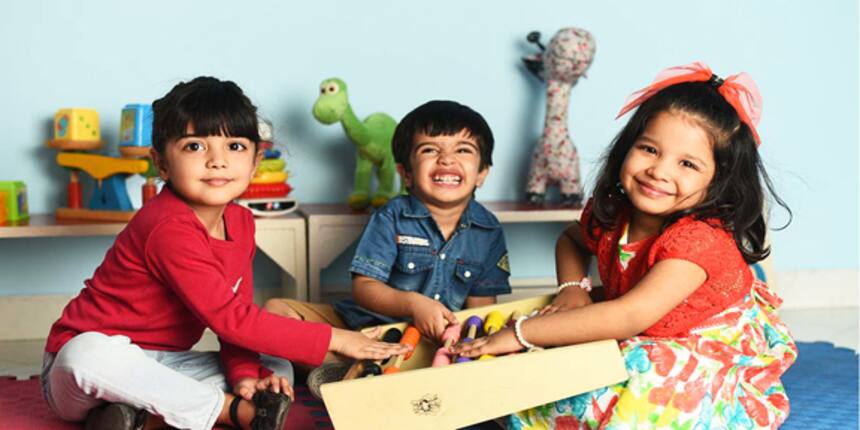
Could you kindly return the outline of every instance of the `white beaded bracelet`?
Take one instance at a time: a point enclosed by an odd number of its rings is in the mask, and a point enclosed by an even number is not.
[[[530,343],[524,339],[522,334],[521,329],[522,322],[530,317],[525,315],[519,317],[516,321],[514,327],[514,333],[517,340],[524,348],[530,351],[534,350],[538,350],[542,349],[542,348]]]
[[[570,281],[562,283],[558,286],[556,294],[560,293],[564,289],[571,286],[577,286],[586,291],[587,292],[591,292],[592,288],[592,284],[589,277],[585,277],[578,281]]]

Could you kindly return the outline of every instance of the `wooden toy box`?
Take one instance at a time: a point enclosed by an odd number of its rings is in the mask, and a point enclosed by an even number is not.
[[[422,338],[412,357],[403,364],[401,373],[375,376],[322,385],[321,392],[334,426],[339,430],[396,429],[456,429],[627,380],[628,375],[616,341],[607,340],[512,355],[434,368],[430,367],[437,345]],[[508,315],[515,310],[525,314],[550,302],[552,295],[456,312],[461,323],[472,314],[483,318],[493,309]],[[406,323],[383,326],[383,331],[389,327],[406,328]]]

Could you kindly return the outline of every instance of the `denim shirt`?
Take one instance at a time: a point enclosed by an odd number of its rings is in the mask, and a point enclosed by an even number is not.
[[[421,201],[411,195],[396,197],[372,214],[360,240],[350,267],[352,273],[369,277],[402,291],[417,292],[439,301],[452,311],[462,310],[467,296],[492,296],[510,293],[508,256],[503,231],[499,222],[493,214],[473,199],[464,211],[457,226],[447,242],[443,236],[431,214]],[[372,312],[358,305],[350,298],[334,304],[336,310],[349,327],[356,328],[401,321],[399,319]]]

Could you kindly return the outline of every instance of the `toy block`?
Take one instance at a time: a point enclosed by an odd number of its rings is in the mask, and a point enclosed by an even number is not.
[[[152,128],[153,114],[151,106],[147,104],[128,104],[122,109],[120,127],[120,135],[119,148],[122,153],[124,149],[137,148],[147,152],[152,144]]]
[[[58,140],[81,141],[100,141],[100,134],[98,113],[94,109],[80,108],[68,108],[57,111],[54,118],[54,139]]]
[[[7,209],[5,205],[6,204],[0,204],[0,225],[5,224],[7,217]],[[5,202],[6,197],[6,193],[4,192],[0,192],[0,202]]]
[[[27,192],[25,183],[21,181],[0,181],[0,191],[5,197],[0,200],[0,204],[4,209],[6,222],[17,222],[29,219],[29,213],[27,199]]]

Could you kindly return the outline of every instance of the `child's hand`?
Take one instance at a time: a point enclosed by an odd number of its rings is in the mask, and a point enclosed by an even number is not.
[[[416,294],[412,299],[411,310],[413,323],[422,335],[430,339],[440,340],[443,332],[450,324],[458,324],[456,316],[444,305],[438,301],[429,298],[425,296]]]
[[[484,354],[495,355],[500,355],[518,351],[524,348],[517,340],[512,329],[507,328],[488,336],[479,338],[471,342],[465,343],[460,343],[452,347],[452,353],[471,358],[480,356]]]
[[[282,392],[292,399],[295,400],[293,388],[286,377],[275,375],[274,374],[264,378],[244,378],[238,381],[233,388],[234,394],[241,397],[246,400],[251,401],[254,393],[259,390],[269,390],[275,393]]]
[[[553,300],[549,305],[547,305],[539,311],[538,315],[547,315],[580,307],[592,304],[592,301],[587,291],[574,287],[569,287],[562,290]]]
[[[371,331],[364,333],[336,328],[332,328],[332,333],[329,350],[345,356],[359,360],[365,359],[380,360],[387,358],[394,355],[404,354],[412,348],[405,345],[383,342],[373,340],[379,337],[381,329],[378,327]]]

